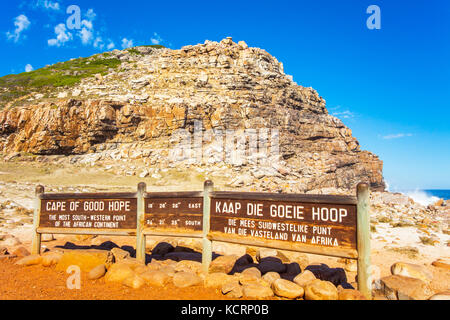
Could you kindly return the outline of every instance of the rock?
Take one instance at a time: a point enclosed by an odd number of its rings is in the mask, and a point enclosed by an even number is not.
[[[432,262],[432,265],[439,268],[449,269],[450,271],[450,259],[448,258],[441,258]]]
[[[380,279],[381,291],[387,299],[392,300],[425,300],[429,298],[433,293],[431,289],[427,283],[421,280],[415,278],[407,277],[399,275],[391,275]]]
[[[18,257],[24,257],[30,255],[30,253],[25,247],[21,246],[17,248],[12,252],[12,254],[17,256]]]
[[[202,278],[200,277],[196,274],[192,272],[177,272],[173,277],[173,282],[176,287],[182,288],[194,286],[199,285],[203,282]]]
[[[62,252],[58,252],[50,251],[48,252],[43,254],[41,264],[46,267],[51,267],[49,266],[57,265],[62,258],[63,254]]]
[[[28,266],[40,264],[42,260],[42,257],[39,255],[31,255],[24,257],[17,261],[16,263],[17,265]]]
[[[339,291],[338,295],[338,299],[341,300],[367,300],[363,294],[360,291],[352,289],[343,289]]]
[[[91,269],[88,274],[88,278],[91,280],[94,280],[102,278],[106,273],[107,271],[106,266],[103,264],[101,264]]]
[[[253,276],[257,278],[261,278],[262,275],[261,274],[260,270],[259,270],[255,267],[250,267],[252,268],[245,269],[241,274],[249,275]]]
[[[269,272],[265,274],[261,277],[270,285],[272,285],[272,284],[275,280],[280,279],[280,274],[275,272]]]
[[[294,278],[294,282],[300,286],[303,287],[307,286],[309,283],[316,279],[315,275],[310,271],[309,270],[305,270],[304,272],[298,275]]]
[[[165,265],[167,266],[163,266],[159,268],[159,271],[163,272],[169,276],[169,277],[173,277],[175,275],[176,271],[175,272],[175,267],[173,266]]]
[[[214,273],[218,272],[227,273],[227,274],[231,272],[235,263],[238,258],[238,256],[234,255],[228,255],[226,256],[220,256],[213,260],[210,265],[209,269],[209,273]]]
[[[222,294],[226,295],[232,298],[236,298],[237,299],[242,297],[243,295],[243,291],[242,287],[237,280],[235,280],[224,284],[221,289]]]
[[[317,279],[308,283],[305,288],[305,300],[338,300],[338,292],[336,287],[332,283],[328,281],[324,281]]]
[[[312,272],[315,276],[318,279],[331,282],[336,287],[340,285],[347,286],[347,279],[345,271],[341,268],[331,268],[324,264],[318,265],[310,265],[305,269]]]
[[[171,278],[167,273],[157,270],[150,270],[141,274],[140,277],[145,280],[145,281],[148,285],[155,286],[163,286],[169,282]]]
[[[261,274],[266,274],[264,273],[270,272],[285,273],[287,269],[286,265],[280,262],[270,261],[261,261],[257,267]]]
[[[129,265],[120,263],[121,264],[115,264],[111,265],[105,275],[105,281],[108,282],[122,282],[126,279],[134,275],[134,271],[131,269]]]
[[[7,247],[11,248],[12,247],[18,246],[18,245],[22,244],[20,240],[12,235],[4,240],[2,244]]]
[[[5,247],[0,247],[0,255],[8,255],[9,253],[7,248]]]
[[[357,260],[353,259],[345,259],[345,264],[344,269],[349,272],[357,272]]]
[[[278,251],[276,249],[266,248],[259,248],[256,253],[256,259],[259,263],[261,260],[262,259],[268,257],[277,257],[277,255]]]
[[[81,250],[75,249],[77,250],[65,250],[62,257],[59,261],[56,266],[56,270],[65,272],[69,266],[74,265],[78,266],[82,272],[89,272],[93,268],[101,264],[108,266],[112,263],[113,259],[112,253],[108,251],[102,250],[91,249]]]
[[[275,295],[286,298],[291,299],[293,299],[302,298],[304,294],[304,289],[300,286],[293,282],[283,279],[276,279],[272,284],[272,289],[275,294]]]
[[[183,261],[179,261],[175,266],[175,271],[178,272],[193,272],[197,274],[199,274],[203,272],[202,265],[202,263],[196,261],[184,260]]]
[[[130,253],[127,251],[117,247],[110,250],[114,257],[114,261],[117,262],[119,262],[125,259],[130,258]]]
[[[399,262],[397,262],[391,266],[391,271],[392,275],[398,275],[419,279],[427,283],[431,282],[433,277],[431,273],[423,266],[418,265],[414,264]]]
[[[255,299],[265,299],[273,296],[274,294],[272,290],[268,287],[260,284],[252,283],[251,284],[247,284],[243,286],[243,296],[248,298]]]
[[[430,300],[450,300],[450,290],[449,290],[435,294],[428,299]]]
[[[171,252],[175,249],[174,248],[170,243],[164,242],[160,242],[153,248],[152,253],[152,254],[157,255],[161,255],[163,256],[170,252]]]
[[[205,287],[210,288],[221,288],[227,283],[228,283],[232,282],[235,277],[231,275],[229,275],[225,273],[210,273],[206,275],[204,282]]]
[[[132,275],[123,280],[122,284],[129,287],[134,289],[138,289],[142,287],[145,283],[144,279],[143,279],[139,276],[135,274]]]

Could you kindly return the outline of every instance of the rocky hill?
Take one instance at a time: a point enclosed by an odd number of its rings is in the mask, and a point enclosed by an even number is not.
[[[327,112],[324,99],[313,89],[300,86],[284,73],[282,63],[261,48],[249,48],[244,41],[237,43],[228,38],[219,42],[208,42],[175,50],[163,48],[143,47],[115,51],[61,63],[25,74],[0,78],[0,104],[4,104],[0,116],[0,149],[5,159],[20,155],[42,159],[49,156],[64,155],[73,163],[104,162],[137,163],[144,171],[141,177],[170,168],[211,172],[230,178],[229,184],[236,187],[253,185],[259,191],[279,189],[283,191],[300,192],[326,188],[353,189],[360,180],[370,181],[372,189],[383,190],[382,162],[372,153],[361,150],[351,131],[338,119]],[[230,165],[219,155],[228,145],[216,137],[203,143],[203,153],[210,155],[195,163],[190,163],[188,158],[170,162],[169,154],[179,142],[174,133],[181,128],[193,133],[196,121],[205,130],[234,130],[239,137],[247,129],[278,129],[280,156],[272,155],[264,165],[257,164],[259,153],[250,155],[254,159],[246,163]]]

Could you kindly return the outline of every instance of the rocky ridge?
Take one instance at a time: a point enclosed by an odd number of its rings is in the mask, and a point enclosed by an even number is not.
[[[302,192],[324,188],[353,189],[360,180],[369,181],[373,190],[383,190],[382,163],[373,153],[360,150],[359,143],[342,121],[328,113],[324,99],[313,89],[297,85],[283,70],[283,64],[264,50],[257,48],[249,48],[244,41],[237,43],[228,38],[218,42],[207,41],[203,44],[187,46],[177,50],[137,47],[132,50],[115,50],[104,55],[109,58],[120,59],[121,65],[105,74],[83,79],[77,85],[57,90],[45,96],[41,94],[28,95],[25,105],[5,107],[0,113],[0,147],[7,160],[12,156],[40,155],[32,160],[55,155],[69,156],[72,164],[94,163],[114,166],[118,162],[134,163],[133,167],[142,169],[131,174],[153,175],[168,168],[190,168],[204,170],[206,175],[212,171],[228,177],[233,187],[252,186],[259,190]],[[237,136],[243,135],[245,129],[278,129],[279,155],[271,155],[261,166],[262,153],[251,154],[247,163],[232,165],[224,162],[222,156],[225,146],[221,136],[203,141],[203,158],[195,164],[184,158],[174,162],[169,161],[169,153],[181,142],[176,139],[176,130],[183,129],[193,133],[196,120],[200,123],[204,134],[209,130],[235,130]]]

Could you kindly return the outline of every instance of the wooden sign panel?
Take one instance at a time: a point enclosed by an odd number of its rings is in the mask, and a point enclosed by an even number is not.
[[[303,251],[312,253],[331,252],[335,255],[353,257],[357,256],[356,233],[356,204],[336,204],[315,202],[295,201],[293,197],[268,200],[260,198],[251,201],[251,193],[246,200],[242,194],[240,199],[226,198],[226,196],[211,199],[211,207],[210,230],[213,239],[224,241],[228,239],[233,239],[237,242],[251,244],[252,240],[255,245],[265,245],[271,247],[278,247],[282,249]]]
[[[202,233],[203,217],[203,197],[182,197],[165,197],[157,198],[155,197],[145,198],[145,228],[151,230],[157,230],[165,232],[175,231],[176,232],[183,232],[185,231]]]
[[[45,228],[91,229],[110,229],[114,230],[127,229],[136,229],[137,225],[137,198],[102,198],[98,197],[86,198],[81,198],[80,195],[61,195],[52,199],[50,194],[45,196],[49,197],[41,200],[39,227]]]

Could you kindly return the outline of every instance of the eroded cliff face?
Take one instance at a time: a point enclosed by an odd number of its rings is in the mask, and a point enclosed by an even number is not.
[[[75,87],[54,93],[44,98],[39,95],[31,96],[24,106],[7,108],[0,113],[0,146],[5,154],[23,152],[41,155],[96,155],[96,159],[141,159],[147,165],[161,168],[195,166],[212,170],[217,167],[224,168],[223,158],[210,156],[198,163],[180,160],[176,163],[169,163],[168,156],[176,143],[173,133],[180,129],[194,132],[194,122],[201,123],[203,130],[234,130],[238,135],[246,129],[277,129],[280,149],[280,158],[268,160],[270,168],[263,168],[253,162],[238,165],[238,171],[256,181],[275,184],[288,181],[290,186],[287,191],[305,191],[322,188],[353,188],[361,180],[370,181],[372,189],[384,189],[381,161],[372,153],[360,150],[358,141],[341,121],[327,112],[324,101],[315,90],[297,85],[284,73],[282,64],[264,50],[249,47],[243,42],[235,43],[228,37],[219,43],[209,41],[177,50],[137,47],[135,52],[115,50],[109,54],[122,60],[119,70],[84,80]],[[204,141],[203,148],[223,148],[226,143]],[[249,181],[233,181],[237,184],[245,184]]]

